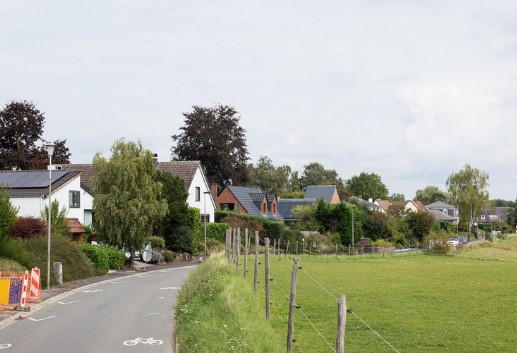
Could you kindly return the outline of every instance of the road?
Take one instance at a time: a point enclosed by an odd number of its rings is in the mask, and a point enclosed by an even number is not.
[[[50,304],[42,303],[36,311],[23,315],[23,319],[15,320],[9,325],[0,330],[0,350],[4,353],[24,352],[53,353],[81,353],[104,352],[108,353],[153,352],[172,352],[172,337],[174,313],[173,309],[179,289],[194,266],[186,266],[146,272],[97,283],[90,286],[77,289],[56,299]]]

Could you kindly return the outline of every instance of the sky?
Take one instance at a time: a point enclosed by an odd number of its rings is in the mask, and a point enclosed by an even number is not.
[[[111,147],[117,139],[139,140],[162,161],[170,161],[172,138],[184,124],[183,113],[192,111],[192,106],[232,105],[239,113],[241,126],[245,129],[251,164],[255,164],[261,156],[268,156],[277,167],[285,164],[302,173],[304,166],[316,161],[346,180],[362,172],[379,174],[391,193],[402,193],[410,200],[417,190],[433,184],[444,190],[447,178],[467,163],[489,174],[490,198],[517,199],[517,143],[517,1],[437,0],[340,0],[332,1],[282,0],[222,0],[218,1],[132,0],[48,1],[2,0],[0,6],[0,107],[15,101],[32,101],[45,115],[44,139],[66,139],[73,163],[90,163],[97,152],[109,157]]]

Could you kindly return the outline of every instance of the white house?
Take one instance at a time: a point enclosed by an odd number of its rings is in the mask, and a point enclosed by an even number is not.
[[[179,177],[184,181],[185,187],[189,195],[187,199],[187,203],[189,207],[195,207],[199,209],[202,217],[206,217],[206,222],[214,222],[214,211],[216,207],[214,199],[210,192],[209,186],[201,166],[201,161],[175,161],[171,162],[155,162],[156,169],[162,172],[169,172],[174,176]],[[96,171],[92,164],[71,164],[62,166],[67,170],[82,170],[80,185],[82,189],[92,197],[93,193],[92,177],[96,175]],[[89,219],[91,224],[91,212],[90,210]]]
[[[0,185],[8,190],[11,202],[14,206],[19,208],[18,212],[18,216],[25,216],[40,217],[43,210],[48,205],[49,187],[49,171],[33,170],[35,171],[0,171]],[[92,199],[91,195],[82,188],[80,184],[80,179],[81,171],[77,170],[56,170],[52,172],[51,189],[51,201],[58,200],[61,209],[64,205],[68,209],[67,218],[77,218],[83,225],[87,223],[88,219],[87,215],[90,214],[90,223],[91,221],[91,215]]]

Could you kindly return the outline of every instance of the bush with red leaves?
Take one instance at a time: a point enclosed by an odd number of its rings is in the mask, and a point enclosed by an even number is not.
[[[30,238],[37,237],[43,235],[45,230],[47,227],[46,223],[39,218],[32,217],[19,217],[16,221],[15,225],[10,234],[10,238]]]

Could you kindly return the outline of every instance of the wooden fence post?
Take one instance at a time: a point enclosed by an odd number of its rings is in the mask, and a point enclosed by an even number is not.
[[[229,262],[230,257],[229,242],[229,232],[231,232],[231,228],[226,230],[226,238],[225,255],[226,258]]]
[[[246,228],[245,231],[245,245],[244,262],[244,278],[246,278],[247,274],[247,264],[248,248],[249,244],[248,233],[248,228]]]
[[[237,228],[236,247],[236,266],[237,270],[239,269],[240,261],[240,248],[241,242],[240,227]]]
[[[254,293],[258,292],[257,291],[258,283],[258,274],[259,254],[259,238],[258,231],[255,231],[255,258],[254,277]]]
[[[269,238],[266,238],[265,241],[265,286],[266,308],[266,319],[270,321],[270,287],[269,266]]]
[[[288,256],[289,248],[289,241],[288,239],[286,249],[285,256]]]
[[[345,341],[345,337],[346,315],[346,299],[345,295],[340,295],[338,301],[338,323],[336,343],[336,353],[344,353]]]
[[[287,348],[287,353],[291,353],[292,351],[293,336],[294,330],[294,320],[296,305],[296,287],[298,268],[299,259],[295,257],[293,261],[291,282],[290,301],[289,312],[288,325]]]

